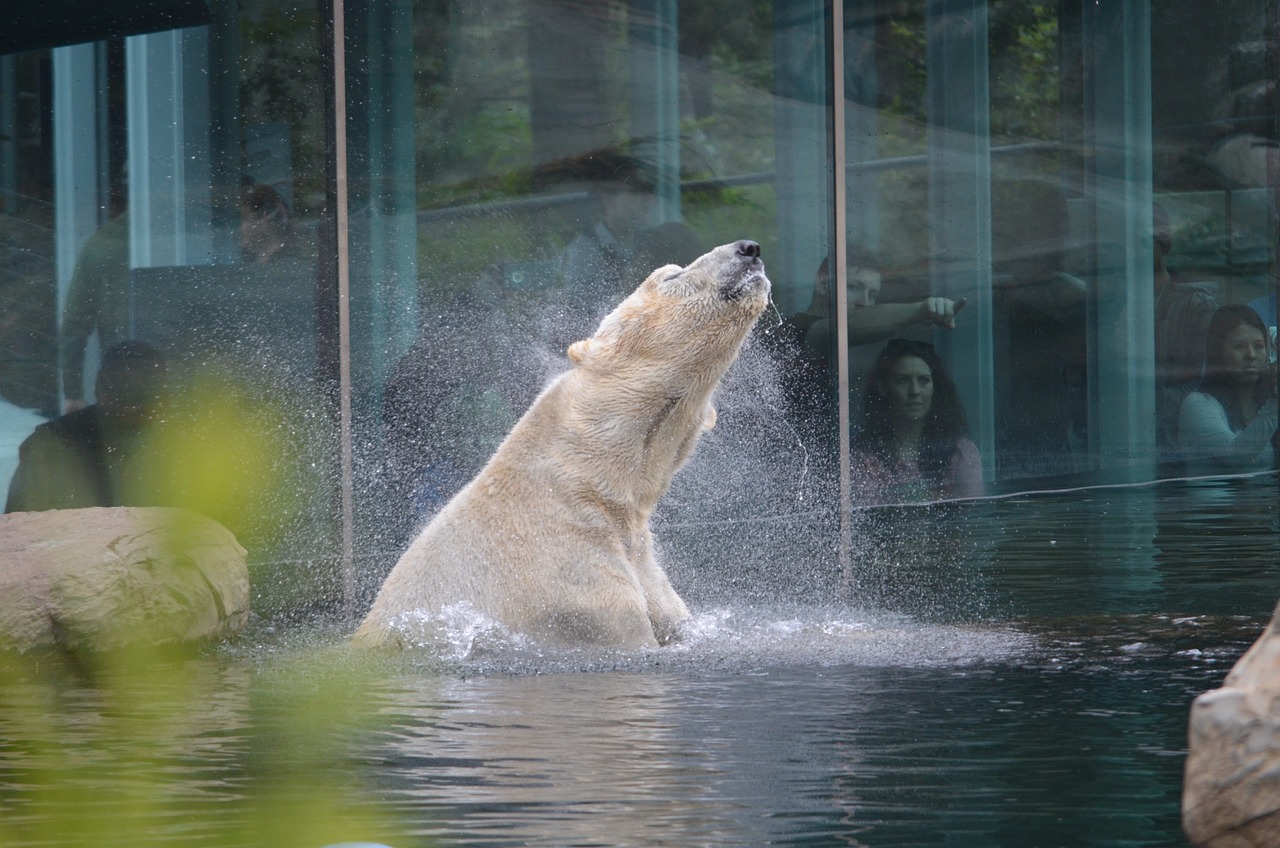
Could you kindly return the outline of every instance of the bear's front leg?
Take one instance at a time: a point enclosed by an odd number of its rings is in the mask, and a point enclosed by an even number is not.
[[[650,625],[659,644],[664,645],[676,639],[679,634],[679,626],[691,616],[685,603],[672,586],[665,572],[650,554],[637,568],[637,575],[644,592]]]

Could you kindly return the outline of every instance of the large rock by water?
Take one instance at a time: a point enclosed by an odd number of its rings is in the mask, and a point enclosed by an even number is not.
[[[1220,688],[1200,695],[1192,705],[1189,727],[1189,754],[1186,762],[1183,799],[1183,827],[1192,843],[1203,848],[1273,848],[1280,845],[1280,606],[1264,633],[1235,665]]]
[[[227,529],[210,519],[185,510],[157,508],[93,508],[0,515],[0,649],[26,651],[34,648],[60,646],[70,649],[112,649],[135,644],[153,645],[220,638],[240,630],[247,620],[250,595],[245,550]]]

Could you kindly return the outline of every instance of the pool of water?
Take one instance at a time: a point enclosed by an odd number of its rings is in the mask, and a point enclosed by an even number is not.
[[[962,506],[881,511],[858,518],[847,555],[806,530],[804,514],[718,529],[674,522],[663,530],[670,552],[706,550],[709,535],[720,553],[672,572],[696,613],[683,643],[669,649],[608,655],[548,651],[491,630],[459,628],[456,655],[355,653],[343,643],[353,624],[260,622],[236,641],[192,657],[158,656],[128,667],[10,669],[0,689],[0,845],[300,845],[371,839],[394,846],[782,845],[1056,847],[1185,845],[1178,819],[1187,711],[1195,694],[1215,686],[1262,629],[1280,593],[1280,494],[1272,477],[1014,497]]]

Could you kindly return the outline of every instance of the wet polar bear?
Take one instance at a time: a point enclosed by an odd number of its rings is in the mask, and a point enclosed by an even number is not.
[[[573,343],[567,352],[573,368],[553,379],[521,418],[480,473],[433,518],[395,565],[354,638],[360,644],[396,641],[417,621],[438,619],[448,610],[467,608],[517,633],[558,645],[636,648],[666,643],[690,612],[655,559],[649,524],[652,511],[703,432],[716,422],[712,394],[768,302],[770,289],[757,243],[745,240],[715,248],[686,267],[667,265],[655,271],[603,321],[591,338]]]

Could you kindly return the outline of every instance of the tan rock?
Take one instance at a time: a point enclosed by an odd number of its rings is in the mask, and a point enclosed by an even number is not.
[[[1186,762],[1183,798],[1183,827],[1192,844],[1206,848],[1273,848],[1280,845],[1280,606],[1266,630],[1234,667],[1219,689],[1201,694],[1192,705],[1189,727],[1189,754]]]
[[[242,629],[248,617],[249,593],[246,552],[231,533],[218,523],[190,511],[160,508],[91,508],[0,515],[0,648],[22,651],[58,645],[72,649],[108,649],[137,644],[153,645],[220,638]]]

